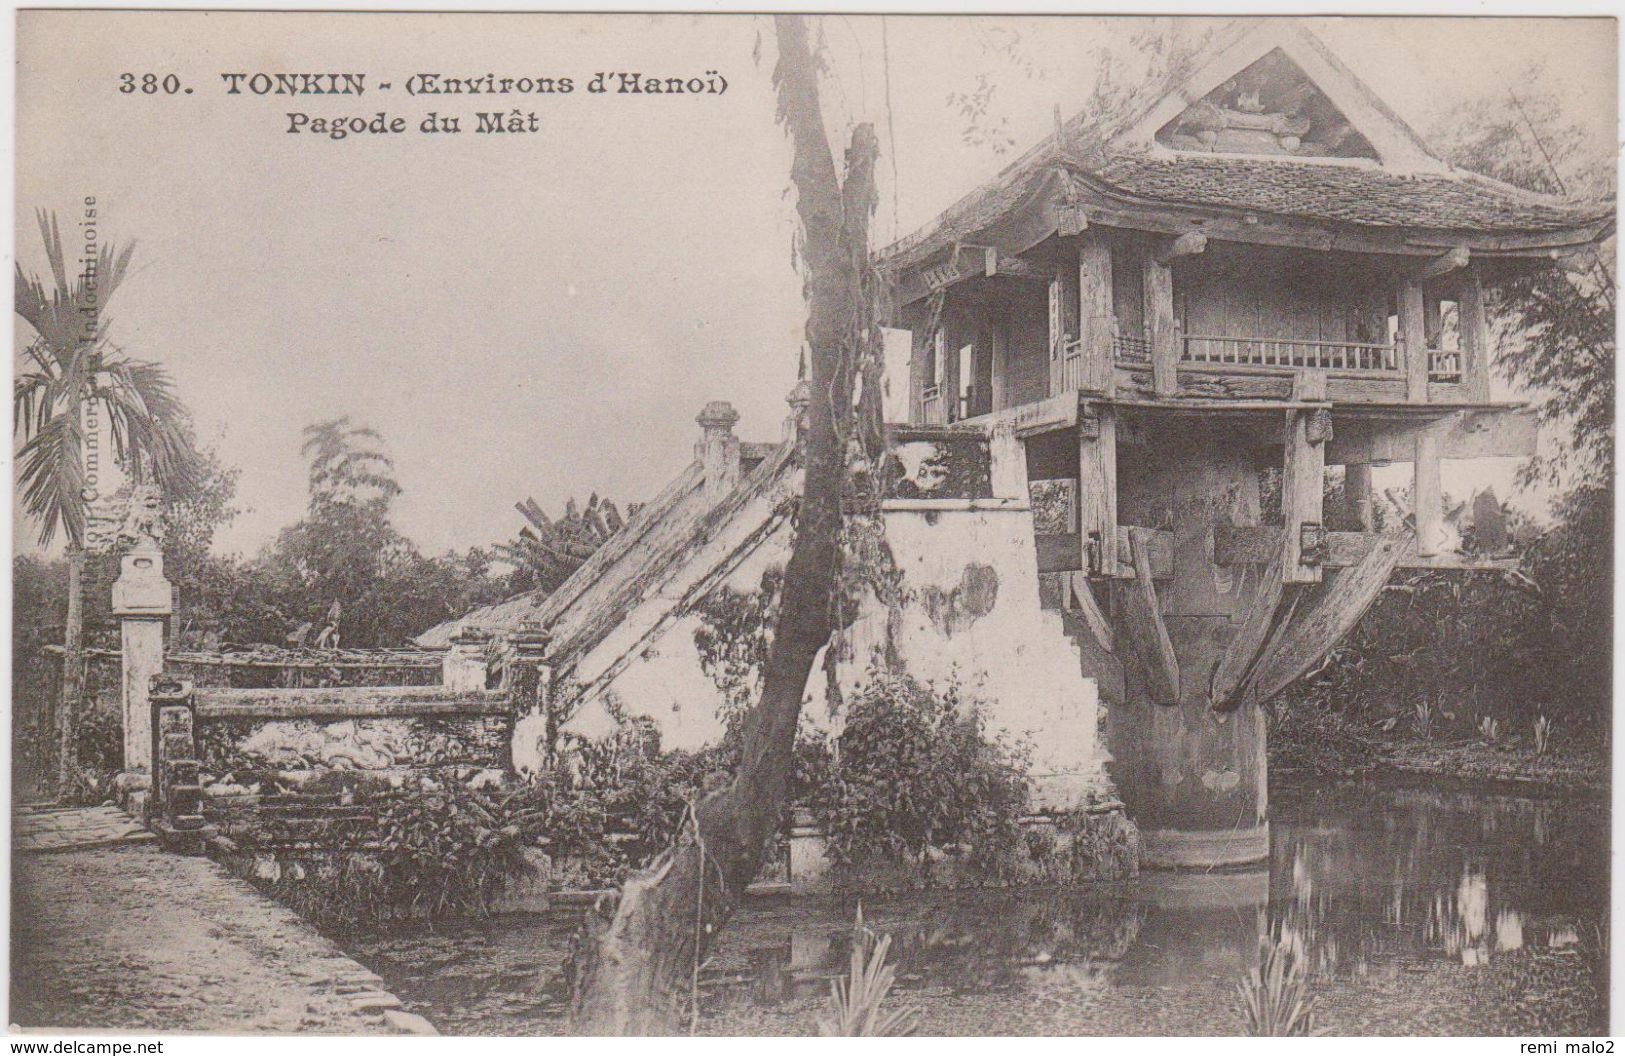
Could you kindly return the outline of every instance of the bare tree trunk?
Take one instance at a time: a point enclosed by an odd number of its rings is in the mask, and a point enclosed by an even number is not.
[[[803,448],[804,486],[772,644],[765,665],[761,698],[744,721],[742,758],[732,784],[702,799],[677,843],[649,868],[625,883],[612,921],[590,915],[588,940],[577,953],[572,1010],[573,1029],[581,1034],[671,1034],[678,1030],[701,960],[762,863],[765,846],[779,823],[790,775],[802,698],[817,655],[829,640],[842,525],[842,504],[857,358],[875,335],[867,227],[875,202],[874,169],[879,143],[867,123],[854,129],[844,184],[839,178],[823,128],[815,64],[807,39],[807,24],[800,16],[775,16],[779,53],[775,74],[780,116],[792,138],[806,282],[811,399]]]
[[[77,763],[76,741],[84,684],[85,668],[83,642],[83,575],[86,557],[82,548],[70,544],[68,552],[67,611],[64,632],[64,652],[61,694],[56,710],[57,772],[57,787],[59,796],[66,792]]]

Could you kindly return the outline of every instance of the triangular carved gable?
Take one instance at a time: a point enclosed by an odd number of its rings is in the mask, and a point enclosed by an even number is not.
[[[1111,140],[1112,151],[1152,148],[1172,151],[1336,160],[1358,164],[1375,164],[1392,171],[1410,174],[1451,172],[1449,165],[1433,154],[1413,131],[1297,20],[1265,20],[1222,50]]]
[[[1157,143],[1179,151],[1276,156],[1361,158],[1380,161],[1372,144],[1280,48],[1275,48],[1190,106],[1156,133]]]

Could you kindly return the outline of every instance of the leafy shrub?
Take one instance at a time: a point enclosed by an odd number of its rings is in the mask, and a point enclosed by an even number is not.
[[[75,732],[76,744],[76,765],[70,769],[66,785],[58,790],[58,801],[65,805],[87,806],[105,803],[112,794],[114,779],[121,769],[123,760],[123,732],[121,715],[115,710],[92,705],[84,709]]]
[[[845,725],[823,781],[811,790],[811,808],[828,833],[828,852],[837,867],[868,860],[910,861],[926,866],[930,851],[967,848],[972,868],[999,876],[1022,857],[1025,841],[1019,822],[1026,812],[1029,794],[1024,753],[988,734],[979,706],[962,701],[954,687],[940,694],[904,674],[880,674],[851,700]]]
[[[529,874],[531,867],[524,853],[538,819],[517,793],[475,789],[448,773],[412,795],[392,797],[378,819],[380,849],[375,854],[383,875],[385,905],[403,913],[424,912],[431,917],[453,912],[481,914],[509,880]]]
[[[547,820],[521,790],[471,786],[452,767],[425,775],[417,786],[381,794],[355,794],[349,805],[371,808],[373,835],[365,849],[334,848],[295,860],[271,863],[271,892],[320,925],[351,927],[409,918],[435,918],[453,915],[483,915],[506,884],[532,873],[526,849],[535,845],[538,825]],[[274,856],[279,843],[260,828],[250,828],[236,835],[239,850],[251,856],[268,851]]]

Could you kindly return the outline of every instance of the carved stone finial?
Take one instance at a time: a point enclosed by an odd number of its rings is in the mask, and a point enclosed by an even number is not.
[[[133,543],[137,549],[158,549],[162,541],[161,514],[161,494],[156,484],[146,482],[132,486],[128,509],[118,534],[119,543]]]
[[[731,431],[733,427],[741,419],[738,412],[728,401],[710,401],[695,419],[707,433],[716,430],[726,432]]]

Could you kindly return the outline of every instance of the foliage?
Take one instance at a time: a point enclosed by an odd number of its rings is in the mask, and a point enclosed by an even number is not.
[[[515,593],[539,590],[547,594],[557,589],[611,537],[625,525],[617,505],[593,492],[584,508],[578,507],[574,498],[568,499],[563,517],[551,520],[532,499],[517,505],[529,522],[512,542],[497,544],[494,548],[495,555],[515,568],[509,587]]]
[[[75,755],[65,783],[57,789],[57,801],[63,805],[90,806],[102,804],[112,796],[114,779],[122,768],[123,750],[123,733],[121,716],[110,708],[86,707],[75,727]]]
[[[1537,755],[1544,755],[1549,747],[1554,725],[1550,717],[1542,714],[1535,721],[1533,729],[1535,751]]]
[[[1260,939],[1260,964],[1250,970],[1245,980],[1237,984],[1241,1010],[1245,1019],[1245,1033],[1250,1036],[1308,1037],[1318,1034],[1314,1026],[1314,999],[1309,992],[1307,974],[1301,959],[1285,942]]]
[[[392,799],[378,819],[380,847],[376,855],[387,890],[382,904],[403,913],[424,912],[434,917],[450,912],[483,913],[496,893],[511,879],[527,875],[531,867],[524,853],[536,817],[519,795],[475,789],[448,773],[418,794]]]
[[[891,943],[891,935],[879,936],[865,924],[860,903],[852,931],[849,974],[846,979],[832,979],[829,1010],[818,1022],[819,1036],[890,1037],[913,1035],[917,1024],[917,1009],[883,1010],[882,1006],[895,981],[895,967],[885,964]]]
[[[1500,723],[1494,716],[1481,716],[1478,726],[1480,736],[1486,744],[1493,745],[1498,742],[1500,734]]]
[[[391,505],[401,492],[378,431],[340,418],[307,426],[302,450],[309,461],[309,503],[305,519],[283,530],[253,565],[224,568],[230,576],[249,581],[238,587],[225,628],[238,640],[262,641],[376,647],[397,645],[434,624],[510,595],[507,582],[491,575],[491,556],[477,547],[464,555],[424,556],[393,526]]]
[[[1317,692],[1313,696],[1300,690],[1279,698],[1269,710],[1267,739],[1271,771],[1298,770],[1341,773],[1366,769],[1375,764],[1379,756],[1377,743],[1352,721],[1348,712],[1333,705],[1329,699],[1332,694]]]
[[[1321,668],[1291,687],[1278,703],[1288,713],[1287,738],[1304,733],[1304,722],[1321,721],[1319,733],[1331,741],[1365,729],[1394,728],[1387,720],[1397,716],[1422,736],[1440,733],[1448,723],[1459,723],[1458,736],[1473,736],[1484,717],[1494,718],[1500,727],[1526,729],[1537,711],[1552,713],[1593,739],[1601,736],[1611,718],[1606,679],[1606,633],[1587,626],[1566,626],[1562,617],[1568,603],[1548,577],[1551,566],[1531,558],[1530,574],[1456,571],[1412,571],[1398,576]],[[1272,753],[1278,747],[1271,729]]]
[[[737,741],[743,719],[759,694],[762,669],[768,655],[783,577],[782,568],[772,567],[763,573],[758,590],[747,593],[724,587],[711,593],[694,609],[701,622],[692,634],[701,669],[723,694],[719,714],[725,729],[724,741],[732,747]]]
[[[1028,808],[1025,753],[988,734],[979,705],[962,701],[955,687],[940,693],[904,674],[880,673],[851,700],[845,726],[837,742],[826,785],[812,789],[811,809],[827,831],[830,857],[840,867],[871,859],[917,862],[925,868],[930,851],[968,847],[971,867],[998,875],[1020,858],[1024,844],[1020,823]]]
[[[56,215],[38,211],[37,219],[52,273],[52,286],[16,267],[15,312],[36,334],[22,349],[14,381],[14,433],[23,439],[16,453],[19,468],[17,482],[26,512],[37,523],[39,543],[48,545],[61,529],[74,550],[84,546],[87,516],[84,450],[95,438],[85,435],[86,407],[94,407],[108,426],[115,462],[136,482],[154,478],[167,495],[189,494],[196,478],[198,458],[192,443],[187,412],[175,394],[167,370],[155,363],[132,358],[106,339],[105,308],[127,275],[134,244],[118,250],[112,242],[103,242],[94,268],[69,276]]]
[[[533,868],[524,851],[534,842],[541,817],[521,790],[477,787],[463,780],[454,767],[427,773],[416,786],[390,792],[354,795],[349,805],[372,810],[375,839],[366,851],[330,850],[313,863],[276,863],[272,892],[321,925],[347,928],[413,918],[434,919],[454,915],[483,915],[506,884],[530,874]],[[251,854],[267,845],[261,832],[251,828],[237,836],[242,849]]]

